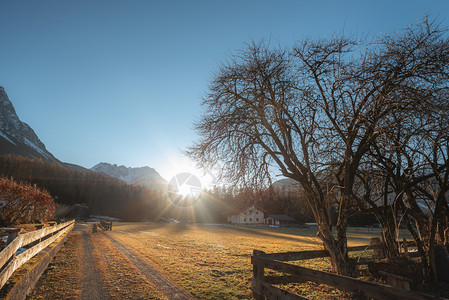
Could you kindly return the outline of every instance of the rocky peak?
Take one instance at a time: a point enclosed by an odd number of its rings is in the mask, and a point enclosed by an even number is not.
[[[18,116],[11,101],[10,100],[4,88],[0,86],[0,136],[2,137],[15,146],[22,145],[24,147],[31,148],[31,151],[24,151],[29,154],[28,156],[44,158],[48,160],[58,162],[58,160],[50,153],[46,150],[45,145],[40,140],[32,128],[27,124],[21,121]],[[18,151],[22,154],[23,151]]]
[[[98,164],[90,169],[95,172],[104,174],[113,177],[117,178],[131,184],[145,186],[152,188],[160,187],[164,185],[166,181],[156,170],[147,166],[134,168],[121,165],[113,164],[103,162]]]
[[[45,146],[40,140],[31,127],[27,124],[21,121],[17,115],[12,103],[9,99],[4,88],[0,86],[0,130],[9,135],[12,136],[22,142],[27,143],[26,139],[40,148],[45,150]]]
[[[8,97],[4,88],[0,86],[0,129],[6,132],[18,131],[20,125],[20,121],[12,104]]]

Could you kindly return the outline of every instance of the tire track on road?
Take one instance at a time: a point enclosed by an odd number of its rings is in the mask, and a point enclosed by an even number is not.
[[[149,281],[155,285],[161,293],[169,299],[183,300],[186,299],[195,299],[190,295],[185,292],[175,284],[166,278],[158,271],[152,267],[142,260],[134,253],[112,237],[105,233],[101,232],[102,234],[106,236],[121,253],[128,258],[131,262],[147,279]]]
[[[96,261],[92,254],[93,250],[92,242],[89,233],[85,232],[91,228],[79,228],[75,229],[82,232],[83,244],[83,267],[82,265],[83,274],[81,284],[82,290],[81,295],[81,299],[109,299],[104,289],[100,280],[100,275],[99,271],[96,266]]]

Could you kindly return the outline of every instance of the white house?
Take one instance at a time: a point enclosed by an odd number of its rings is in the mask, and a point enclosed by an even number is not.
[[[244,210],[240,213],[236,215],[229,216],[227,221],[233,224],[240,224],[251,225],[264,224],[264,223],[266,212],[258,208],[253,205],[248,208]]]

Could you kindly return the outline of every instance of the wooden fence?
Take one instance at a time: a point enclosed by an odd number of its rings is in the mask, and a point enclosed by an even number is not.
[[[416,300],[443,299],[432,296],[421,294],[404,289],[386,285],[378,284],[358,279],[303,267],[286,263],[286,261],[294,261],[324,257],[329,257],[328,252],[323,250],[280,253],[267,254],[262,251],[254,250],[251,258],[251,262],[253,266],[253,276],[251,289],[256,300],[267,299],[308,299],[304,297],[272,285],[278,283],[300,283],[306,281],[312,281],[318,283],[323,284],[371,298],[380,299]],[[265,276],[265,269],[270,269],[287,274],[282,276]],[[367,246],[350,247],[348,251],[359,251],[369,249],[373,245]],[[400,276],[384,273],[390,275],[395,279],[400,280]]]
[[[18,230],[9,228],[4,229],[9,235],[7,245],[0,253],[0,290],[17,269],[60,237],[72,229],[75,221],[73,220],[61,224],[43,228],[38,230],[22,234],[18,234]],[[19,248],[27,248],[23,252],[17,255],[16,254]]]
[[[112,222],[106,222],[102,220],[101,219],[99,224],[101,228],[105,231],[110,230],[112,230]]]

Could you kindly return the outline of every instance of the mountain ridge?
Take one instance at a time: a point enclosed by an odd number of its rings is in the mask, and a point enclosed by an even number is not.
[[[134,185],[143,186],[155,189],[165,188],[167,182],[155,169],[147,166],[141,167],[127,167],[123,165],[118,166],[117,164],[113,164],[102,162],[89,169],[95,172],[104,174],[121,180]]]
[[[4,88],[0,86],[0,154],[17,154],[28,157],[35,158],[39,158],[60,164],[62,163],[46,149],[45,145],[39,138],[32,128],[26,123],[21,121],[16,112],[14,107],[7,94]]]

